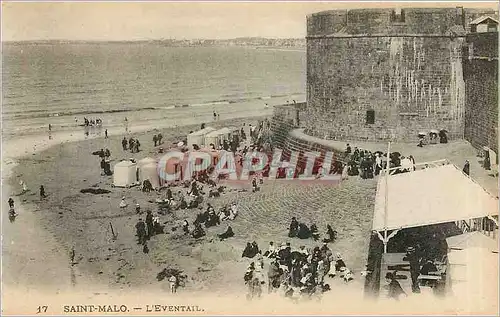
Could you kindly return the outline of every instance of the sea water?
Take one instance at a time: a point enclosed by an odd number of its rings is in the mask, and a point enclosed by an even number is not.
[[[166,127],[189,123],[190,118],[202,116],[208,120],[212,119],[213,110],[221,114],[220,119],[268,114],[272,113],[272,106],[294,101],[305,101],[305,51],[243,47],[169,47],[154,43],[20,43],[3,43],[2,78],[3,82],[2,105],[3,135],[15,135],[45,131],[50,123],[54,130],[80,129],[84,118],[102,118],[104,127],[111,128],[125,125],[125,118],[133,126]]]

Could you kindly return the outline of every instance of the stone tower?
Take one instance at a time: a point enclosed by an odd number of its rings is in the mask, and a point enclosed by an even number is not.
[[[449,138],[462,138],[464,133],[465,87],[462,66],[462,56],[468,21],[479,14],[467,12],[462,8],[428,9],[416,8],[396,9],[366,9],[326,11],[310,15],[307,19],[307,112],[308,121],[307,133],[323,138],[359,140],[389,140],[405,141],[416,140],[419,131],[447,129]]]

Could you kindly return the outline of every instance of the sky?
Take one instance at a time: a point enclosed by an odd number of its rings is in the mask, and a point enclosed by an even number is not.
[[[105,41],[163,39],[171,38],[182,39],[223,39],[241,37],[296,38],[303,38],[306,34],[306,16],[312,13],[332,9],[387,7],[430,7],[481,6],[478,2],[472,3],[442,2],[412,3],[347,2],[186,2],[10,2],[2,1],[2,41],[40,40],[100,40]],[[497,8],[498,2],[482,3],[482,5]]]

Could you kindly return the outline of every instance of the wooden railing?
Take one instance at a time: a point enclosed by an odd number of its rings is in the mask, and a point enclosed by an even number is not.
[[[457,221],[456,224],[459,229],[464,233],[478,231],[489,237],[496,238],[498,233],[498,220],[491,216],[485,217],[466,220]]]
[[[449,164],[449,161],[446,159],[442,159],[440,160],[425,162],[416,163],[411,166],[415,168],[415,170],[420,170],[428,168],[437,167]],[[397,170],[401,170],[405,168],[406,167],[399,166],[397,167],[393,167],[388,169],[389,173],[389,175],[391,175]],[[386,174],[387,169],[384,169],[380,171],[380,175],[382,176]],[[412,170],[409,171],[412,172]]]

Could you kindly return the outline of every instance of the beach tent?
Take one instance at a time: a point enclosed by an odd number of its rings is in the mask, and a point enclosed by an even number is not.
[[[209,133],[205,135],[205,145],[208,145],[213,144],[217,147],[222,141],[225,134],[227,134],[227,131],[224,127],[223,129],[217,130]]]
[[[184,179],[184,174],[188,165],[189,157],[189,152],[185,152],[182,159],[174,157],[170,158],[167,162],[162,162],[165,166],[158,166],[158,173],[160,176],[160,184],[162,185],[167,182],[166,178],[166,174],[174,176],[176,173],[180,173],[180,179]]]
[[[463,305],[465,309],[477,310],[478,306],[484,309],[497,311],[499,308],[491,305],[498,305],[498,253],[491,252],[488,248],[476,247],[472,247],[461,250],[452,250],[448,254],[446,281],[447,288],[449,295],[453,296],[457,303]]]
[[[211,165],[215,166],[219,161],[220,157],[220,152],[217,150],[213,150],[210,148],[204,148],[200,149],[200,152],[204,152],[209,154],[210,155],[212,159],[211,160]]]
[[[455,250],[461,250],[473,248],[483,248],[493,252],[498,252],[498,239],[488,236],[478,231],[473,231],[471,232],[466,232],[466,233],[446,238],[447,245],[450,251]]]
[[[233,131],[229,128],[227,127],[221,128],[223,129],[218,130],[220,137],[220,141],[222,142],[224,140],[229,140],[231,136]]]
[[[160,178],[158,172],[158,166],[156,162],[153,163],[145,164],[144,164],[140,166],[139,171],[139,180],[141,183],[141,185],[144,180],[149,180],[152,185],[152,187],[156,189],[160,187]]]
[[[409,228],[492,216],[498,214],[498,200],[486,191],[477,183],[452,164],[448,164],[416,171],[388,176],[387,230]],[[385,177],[379,177],[375,201],[375,208],[373,222],[373,230],[380,231],[384,230],[385,224]]]
[[[196,131],[188,135],[187,136],[187,147],[192,147],[195,143],[199,146],[205,145],[204,144],[204,139],[205,135],[211,132],[216,131],[216,129],[211,127],[206,127],[206,128]]]
[[[152,158],[147,157],[138,161],[137,163],[139,170],[141,167],[141,166],[149,164],[156,164],[157,162],[157,160]]]
[[[113,186],[118,187],[128,187],[137,184],[137,164],[132,162],[128,160],[125,160],[118,163],[114,166],[113,182]]]

